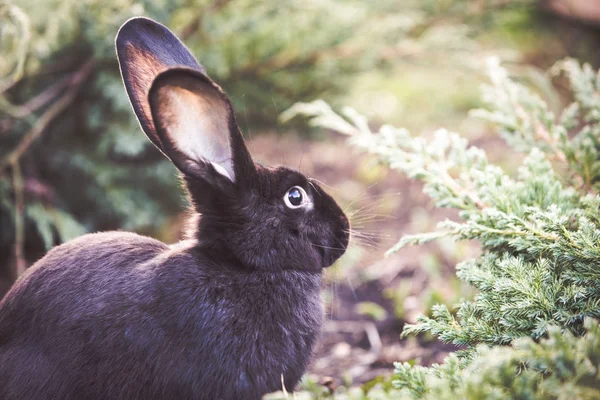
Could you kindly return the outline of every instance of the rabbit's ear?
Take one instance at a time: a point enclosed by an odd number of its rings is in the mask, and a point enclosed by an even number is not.
[[[206,74],[204,70],[181,41],[163,25],[146,18],[132,18],[124,24],[117,35],[116,46],[122,77],[133,108],[143,130],[155,145],[188,177],[207,178],[212,182],[215,171],[234,182],[242,180],[243,176],[256,170],[236,124],[230,101],[219,87]]]
[[[244,143],[242,136],[236,123],[230,101],[218,85],[198,71],[187,68],[173,68],[160,73],[152,85],[148,96],[152,117],[159,137],[163,143],[163,150],[180,170],[187,175],[212,181],[215,171],[235,182],[239,180],[245,183],[252,179],[249,175],[255,171],[255,167]]]
[[[192,55],[182,42],[166,27],[150,19],[138,17],[129,20],[120,28],[115,41],[120,70],[127,93],[136,115],[143,130],[153,143],[162,150],[162,144],[156,134],[155,128],[152,120],[148,102],[148,92],[153,81],[159,73],[171,67],[184,66],[204,72],[203,68]]]

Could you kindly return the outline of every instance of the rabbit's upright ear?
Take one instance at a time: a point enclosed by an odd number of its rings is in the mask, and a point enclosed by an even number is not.
[[[232,182],[247,182],[255,170],[255,166],[247,150],[236,122],[230,101],[218,85],[213,82],[182,42],[164,26],[146,18],[135,18],[126,22],[120,29],[116,39],[117,54],[124,83],[133,108],[143,130],[154,144],[189,178],[199,178],[212,183],[225,177]]]

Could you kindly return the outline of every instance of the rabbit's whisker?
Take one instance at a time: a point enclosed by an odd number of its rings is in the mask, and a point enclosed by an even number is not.
[[[368,192],[368,190],[375,186],[377,184],[373,183],[375,184],[370,185],[362,190],[356,197],[347,204],[345,206],[343,210],[345,212],[354,204],[364,199],[368,199],[370,197],[363,197],[364,194]]]
[[[313,187],[314,190],[321,198],[322,196],[320,192],[310,180],[308,180],[309,186],[310,184],[312,188]]]
[[[375,248],[379,246],[378,240],[384,236],[374,233],[366,232],[362,232],[351,229],[349,230],[344,231],[349,234],[352,242],[355,242],[361,246]]]
[[[304,154],[305,154],[305,150],[303,148],[303,151],[302,151],[298,167],[298,171],[299,169],[301,172],[301,168]]]
[[[333,190],[339,190],[335,188],[329,185],[328,185],[321,181],[315,178],[312,177],[308,179],[308,180],[310,184],[312,180],[320,185],[321,185]]]
[[[352,221],[356,222],[364,220],[368,220],[374,218],[379,218],[383,220],[396,219],[399,217],[392,215],[389,214],[373,213],[366,211],[363,212],[350,214],[349,216]]]
[[[390,235],[386,233],[384,233],[385,231],[365,231],[353,229],[348,230],[344,231],[352,236],[363,237],[378,238],[383,237],[387,237]]]
[[[397,218],[395,216],[387,214],[383,214],[360,212],[362,213],[355,212],[354,213],[348,214],[351,218],[354,221],[358,219],[368,218],[375,217],[379,217],[388,219]]]
[[[377,248],[377,243],[372,241],[368,239],[362,238],[355,238],[351,243],[351,244],[360,246],[361,247]]]
[[[342,251],[346,249],[345,248],[333,247],[321,245],[317,245],[317,244],[312,243],[311,242],[312,246],[325,249],[334,250],[338,250]]]
[[[349,234],[351,235],[351,237],[363,238],[376,239],[380,239],[385,238],[390,236],[388,234],[380,233],[371,233],[369,232],[365,233],[357,232],[353,232]]]
[[[383,208],[386,205],[382,202],[373,202],[375,203],[366,204],[359,208],[350,212],[349,215],[355,215],[365,213],[369,213],[375,210]]]
[[[379,222],[383,222],[383,220],[379,220],[375,219],[374,221],[360,221],[357,223],[352,223],[352,228],[357,229],[361,229],[361,230],[368,227],[371,228],[373,225],[374,224]]]

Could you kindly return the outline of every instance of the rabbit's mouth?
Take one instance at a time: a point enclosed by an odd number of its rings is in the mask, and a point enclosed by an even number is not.
[[[335,230],[335,234],[332,243],[325,253],[324,259],[326,268],[330,266],[342,256],[346,251],[349,243],[350,237],[350,233],[349,224],[347,219],[344,214],[340,219],[341,224]]]
[[[339,257],[334,254],[334,250],[330,250],[326,249],[319,245],[318,244],[315,248],[315,249],[321,261],[321,266],[322,268],[326,268],[332,265]]]
[[[313,246],[320,257],[322,261],[323,268],[326,268],[330,266],[342,256],[346,251],[349,240],[348,234],[344,233],[337,238],[332,244],[325,245],[317,244],[313,244]]]
[[[329,266],[328,261],[328,251],[326,247],[318,244],[313,244],[313,247],[321,260],[324,268]]]
[[[325,266],[326,268],[332,265],[345,253],[346,249],[344,248],[334,248],[336,249],[332,249],[329,251],[325,253],[328,253],[324,256]]]

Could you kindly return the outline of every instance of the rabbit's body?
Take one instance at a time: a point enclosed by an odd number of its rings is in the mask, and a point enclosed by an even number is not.
[[[310,357],[323,316],[319,293],[321,277],[319,273],[291,270],[276,272],[253,272],[237,265],[216,265],[195,241],[191,240],[168,246],[158,241],[131,233],[110,232],[86,235],[52,250],[20,279],[0,307],[0,397],[4,399],[251,399],[286,386],[290,390],[300,378]],[[27,316],[16,320],[15,314]]]
[[[227,96],[208,76],[184,45],[164,26],[140,17],[124,23],[115,42],[125,87],[141,127],[150,139],[181,170],[191,202],[192,221],[188,239],[172,246],[132,233],[113,232],[87,235],[53,249],[20,278],[0,303],[0,400],[160,399],[255,400],[264,394],[284,388],[292,390],[304,373],[324,317],[319,292],[322,272],[344,253],[349,239],[349,224],[342,210],[318,184],[298,172],[284,167],[270,168],[254,163],[245,145]]]

